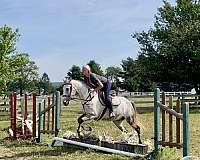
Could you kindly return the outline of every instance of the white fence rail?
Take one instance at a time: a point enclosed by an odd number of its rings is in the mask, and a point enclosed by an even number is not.
[[[147,96],[146,97],[155,95],[154,94],[154,92],[119,92],[119,96],[122,96],[130,98],[132,97],[136,97],[139,96],[137,97],[145,96],[143,97]],[[188,96],[195,95],[191,93],[193,92],[165,92],[166,94],[166,96],[180,96],[185,95],[183,96]]]

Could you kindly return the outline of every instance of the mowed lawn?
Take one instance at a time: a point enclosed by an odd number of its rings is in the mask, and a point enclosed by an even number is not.
[[[10,142],[1,139],[9,135],[5,132],[0,131],[0,159],[45,159],[43,160],[50,159],[67,159],[71,160],[77,159],[84,160],[88,159],[109,160],[125,160],[134,159],[134,158],[118,155],[105,154],[88,149],[86,150],[81,150],[68,148],[56,147],[50,148],[48,145],[51,141],[53,137],[46,135],[43,137],[45,138],[44,143],[38,145],[34,145],[28,141],[24,141],[20,140],[15,142]],[[59,135],[61,136],[67,131],[76,132],[77,124],[77,118],[82,114],[82,109],[80,103],[76,102],[72,102],[68,107],[62,107],[61,118],[61,122],[62,130]],[[199,121],[200,113],[190,113],[190,151],[192,155],[200,157],[200,128]],[[87,123],[93,128],[94,133],[98,136],[105,134],[111,136],[115,139],[119,139],[121,137],[121,133],[117,127],[113,123],[109,121],[91,121]],[[149,139],[153,142],[152,137],[153,139],[153,113],[145,113],[137,115],[142,127],[142,140]],[[166,148],[163,153],[164,153],[162,159],[180,159],[183,150],[179,150]],[[0,121],[0,128],[8,127],[10,121]],[[126,122],[124,124],[129,131],[131,131],[131,129]]]

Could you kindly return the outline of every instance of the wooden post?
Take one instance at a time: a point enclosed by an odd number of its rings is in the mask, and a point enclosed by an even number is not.
[[[50,127],[49,129],[50,123],[50,110],[48,110],[47,117],[47,129],[49,132]],[[50,106],[50,97],[48,97],[48,109]]]
[[[176,116],[176,143],[180,144],[180,118],[177,118]],[[177,99],[176,104],[176,112],[180,113],[181,110],[180,105],[181,107],[181,103],[180,99]],[[176,148],[180,149],[180,147],[178,147]]]
[[[17,120],[16,122],[17,116],[17,97],[16,92],[14,92],[13,97],[14,98],[13,101],[13,110],[14,108],[13,117],[13,125],[14,123],[13,128],[13,136],[15,140],[17,137],[17,123],[16,125]]]
[[[37,143],[41,143],[42,142],[42,138],[43,132],[41,130],[43,127],[43,117],[44,117],[42,113],[41,115],[42,110],[42,106],[40,102],[38,108],[38,110],[39,114],[38,112],[39,117],[38,126],[38,134]]]
[[[13,105],[13,93],[11,93],[10,96],[10,121],[11,119],[10,123],[10,127],[13,131],[13,118],[14,114]]]
[[[16,128],[16,124],[17,126],[16,121],[16,113],[17,115],[16,108],[16,99],[17,101],[16,96],[16,92],[15,92],[11,94],[10,98],[10,102],[11,108],[10,107],[11,113],[11,128],[13,132],[13,137],[11,138],[16,139],[17,138],[16,131],[17,133]]]
[[[24,123],[27,119],[28,112],[27,109],[27,93],[25,93],[24,98]],[[24,130],[24,137],[27,138],[28,136],[28,128],[26,124],[25,123]]]
[[[172,144],[173,140],[173,119],[171,114],[169,114],[169,142],[171,142]],[[173,109],[173,96],[170,96],[169,99],[169,108],[172,109]]]
[[[161,112],[162,110],[162,141],[165,142],[165,129],[166,131],[165,127],[165,123],[166,119],[165,121],[166,117],[165,115],[166,115],[165,109],[164,111],[162,108]],[[162,104],[165,105],[166,103],[166,97],[165,92],[162,92]]]
[[[160,148],[159,142],[160,138],[160,108],[157,103],[159,100],[160,102],[160,92],[159,88],[156,88],[154,92],[154,147],[157,152]]]
[[[32,94],[32,99],[33,103],[32,101],[33,107],[33,114],[32,112],[33,116],[31,117],[33,117],[33,121],[32,130],[32,137],[35,138],[36,138],[36,109],[37,111],[36,106],[36,94],[34,91]]]
[[[54,113],[55,105],[55,94],[53,94],[52,101],[52,106],[53,104],[52,109],[52,117],[51,115],[52,121],[52,131],[55,131],[54,126],[54,121],[55,123],[54,118],[55,116],[54,115],[55,111]]]
[[[61,106],[61,102],[60,93],[58,90],[56,93],[56,100],[55,115],[55,137],[57,137],[60,130],[60,120]]]
[[[184,103],[182,108],[183,114],[183,157],[186,156],[190,155],[189,154],[189,103]]]
[[[45,129],[46,119],[46,112],[44,112],[43,117],[43,132],[44,134],[46,127]],[[43,111],[45,111],[46,105],[45,107],[46,103],[46,100],[44,98],[43,107]],[[42,116],[42,115],[41,114],[41,116]]]

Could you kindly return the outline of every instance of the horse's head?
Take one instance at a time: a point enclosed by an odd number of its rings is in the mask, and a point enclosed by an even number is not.
[[[65,83],[63,87],[63,103],[66,107],[68,105],[71,99],[80,99],[80,100],[85,98],[84,94],[85,95],[84,91],[85,93],[85,88],[87,88],[85,84],[80,81],[75,80],[71,80],[69,83]]]
[[[63,104],[66,106],[68,106],[70,99],[71,91],[71,87],[72,87],[70,83],[65,83],[63,86]]]

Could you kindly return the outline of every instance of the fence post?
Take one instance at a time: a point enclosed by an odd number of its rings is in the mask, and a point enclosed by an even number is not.
[[[166,111],[165,110],[161,110],[162,112],[162,141],[165,141],[165,133],[166,129],[165,125],[166,119]],[[165,92],[162,92],[161,97],[163,98],[161,100],[162,104],[166,105],[166,97]]]
[[[180,118],[177,118],[176,116],[176,143],[180,144],[181,140],[180,135],[181,131],[180,133]],[[180,99],[181,98],[177,99],[176,104],[176,111],[177,113],[181,113],[181,103]],[[178,147],[176,148],[180,149],[180,147]]]
[[[183,157],[186,156],[190,155],[189,154],[189,103],[183,103],[182,109],[183,113]]]
[[[32,94],[32,99],[33,103],[32,101],[33,107],[32,105],[33,109],[32,118],[33,123],[32,128],[32,137],[35,138],[36,138],[36,122],[37,124],[36,117],[36,109],[37,111],[36,104],[36,94],[34,91]]]
[[[42,106],[40,102],[38,108],[38,110],[39,114],[38,112],[39,117],[38,124],[38,134],[37,143],[41,143],[42,142],[42,138],[43,130],[42,132],[43,126],[43,114],[41,114],[42,110]]]
[[[17,99],[16,96],[16,92],[12,92],[14,93],[11,93],[10,99],[10,103],[11,109],[10,107],[11,115],[10,113],[11,117],[11,128],[13,132],[13,139],[16,139],[17,138],[16,131],[17,133],[16,122],[16,118],[17,118],[16,116],[17,112],[16,111],[17,107],[16,109],[17,102],[16,104]]]
[[[44,112],[43,115],[43,128],[42,126],[43,130],[42,128],[44,134],[46,131],[46,112]],[[43,100],[43,105],[42,110],[45,111],[46,105],[46,99]]]
[[[60,130],[60,118],[61,106],[60,93],[58,90],[56,93],[56,99],[55,114],[55,136],[56,138]]]
[[[52,131],[56,131],[55,130],[54,126],[55,127],[54,121],[55,123],[54,117],[55,117],[54,113],[55,115],[55,94],[54,92],[52,99],[52,103],[51,103],[53,106],[51,112],[52,110],[51,115],[52,115],[51,118],[52,124],[51,122],[52,126],[51,124],[52,130]]]
[[[160,102],[160,89],[158,88],[156,88],[154,92],[154,147],[157,152],[160,148],[159,142],[160,138],[160,108],[157,103],[159,100]]]
[[[173,118],[171,114],[169,114],[169,142],[171,142],[172,144],[173,140]],[[169,99],[169,108],[172,109],[173,109],[173,96],[170,96]]]
[[[27,93],[25,93],[24,98],[24,113],[23,117],[24,119],[24,123],[27,119],[28,111],[27,110],[28,102],[27,104],[28,100],[27,97]],[[24,126],[24,137],[27,138],[28,136],[28,128],[26,124]]]

